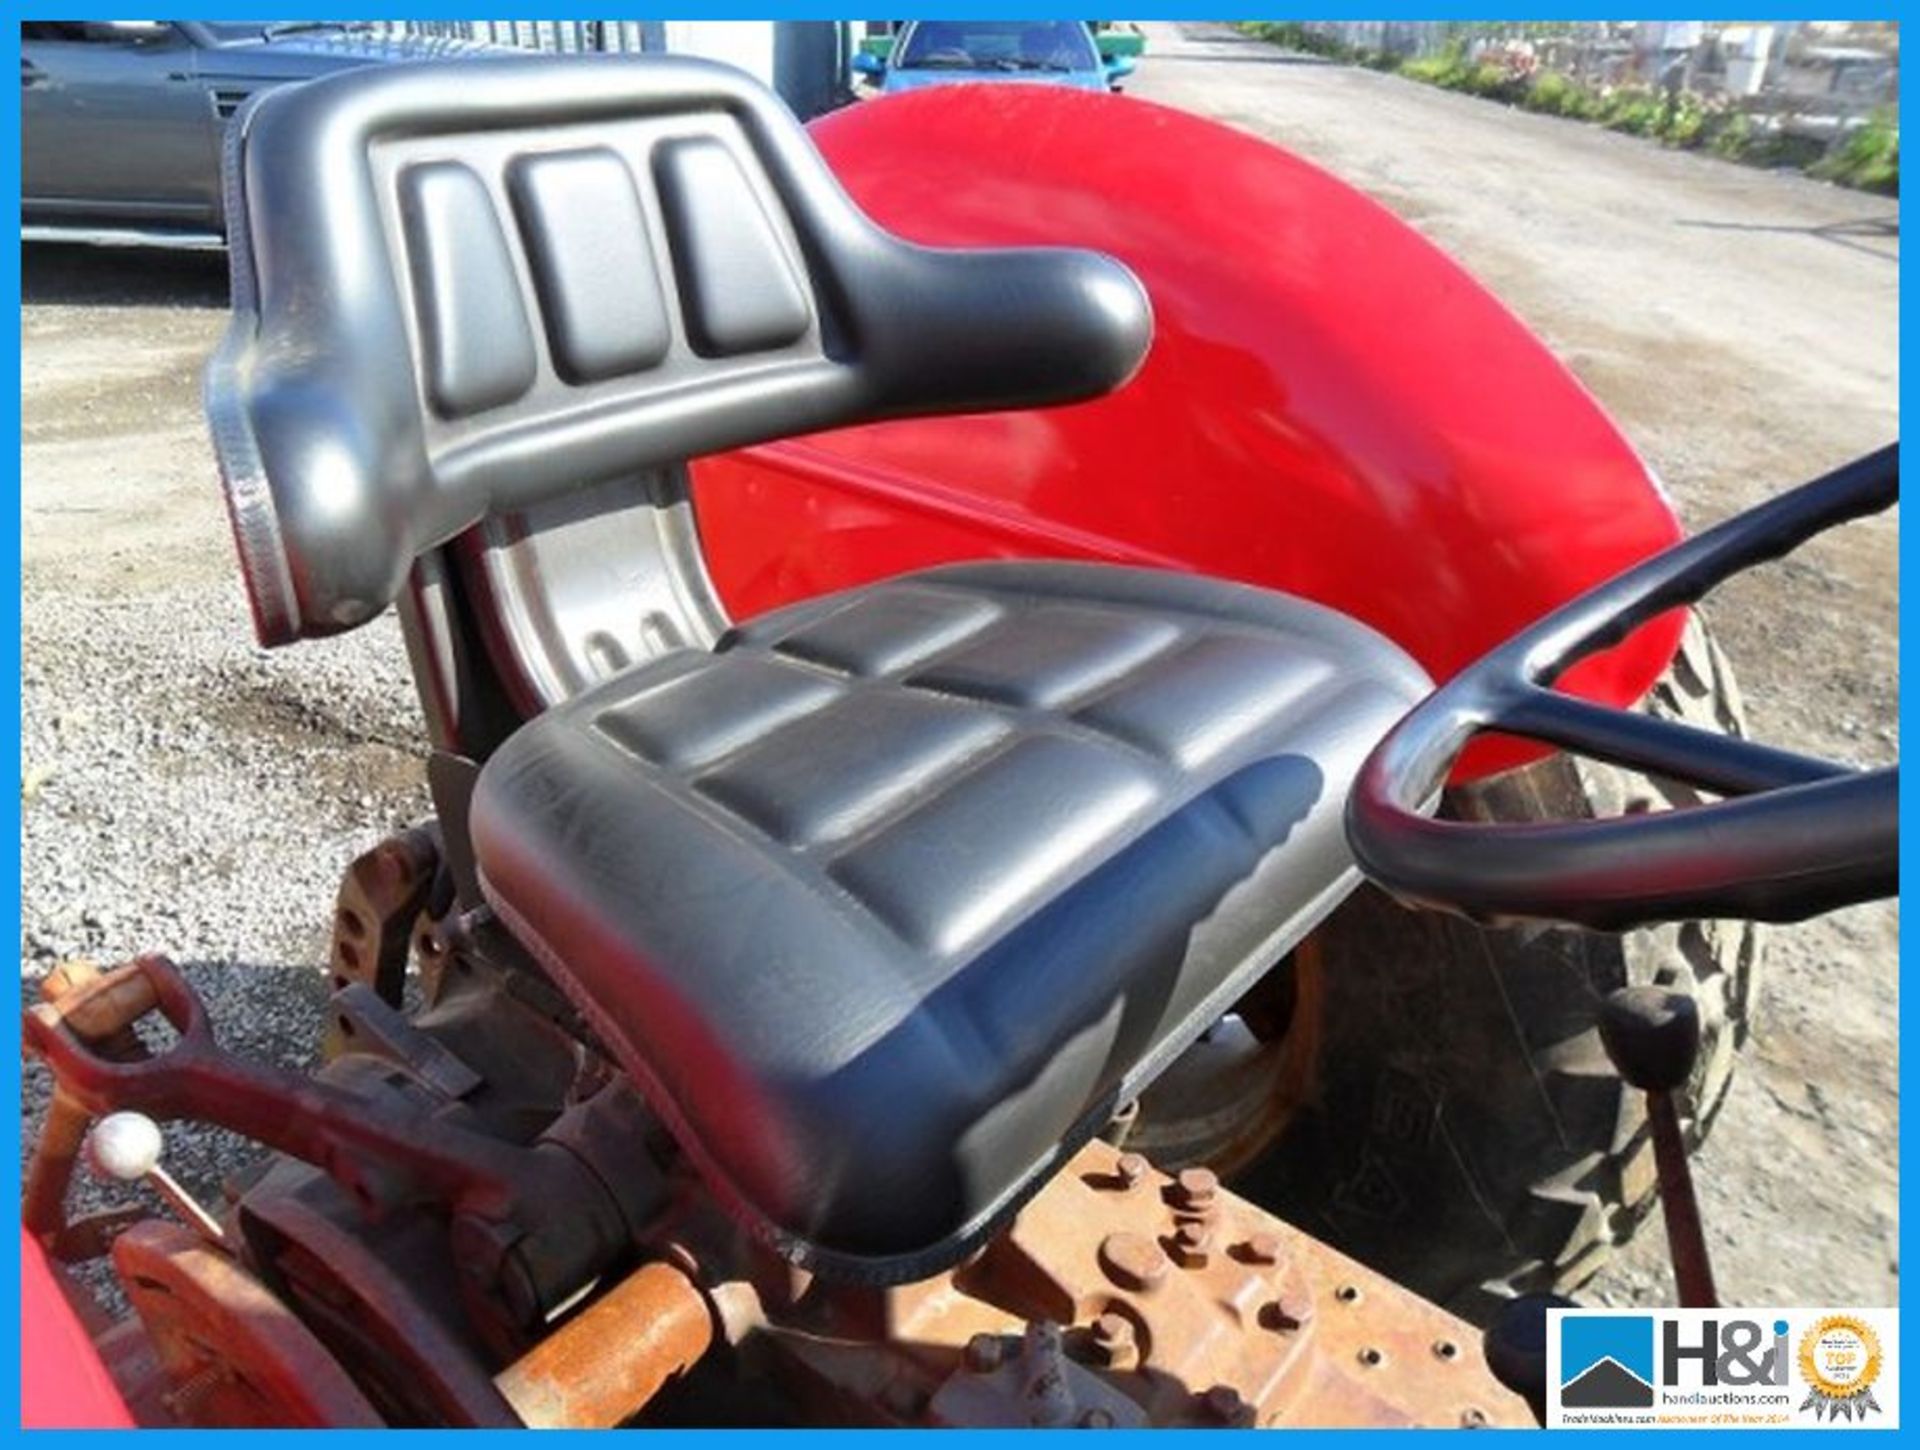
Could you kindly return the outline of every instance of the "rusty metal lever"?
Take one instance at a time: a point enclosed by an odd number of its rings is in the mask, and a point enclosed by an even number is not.
[[[370,1212],[406,1200],[435,1199],[494,1218],[526,1198],[533,1154],[439,1120],[423,1134],[421,1118],[323,1082],[233,1056],[216,1045],[203,1005],[171,960],[146,955],[53,1002],[38,1003],[26,1014],[25,1043],[45,1061],[61,1088],[91,1115],[132,1109],[162,1120],[190,1119],[222,1126],[329,1172]],[[179,1035],[170,1047],[137,1061],[115,1060],[99,1052],[72,1019],[85,1013],[93,997],[147,995]]]
[[[462,1125],[457,1111],[398,1095],[356,1093],[336,1082],[309,1078],[233,1056],[216,1045],[203,1006],[173,963],[149,955],[35,1005],[26,1016],[25,1043],[51,1069],[64,1113],[60,1142],[31,1182],[29,1226],[48,1239],[63,1233],[60,1200],[87,1117],[126,1111],[222,1126],[326,1172],[372,1218],[403,1206],[430,1205],[448,1210],[472,1311],[497,1329],[497,1345],[507,1353],[625,1253],[652,1207],[658,1182],[627,1151],[645,1133],[637,1098],[616,1083],[574,1105],[530,1145],[493,1138]],[[111,1037],[156,1008],[179,1035],[166,1049],[137,1057],[113,1051]],[[89,1237],[76,1251],[95,1249]]]

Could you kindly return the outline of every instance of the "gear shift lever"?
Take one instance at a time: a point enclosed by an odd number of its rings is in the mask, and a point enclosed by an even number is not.
[[[1688,1081],[1701,1042],[1697,1007],[1690,997],[1656,987],[1631,987],[1612,992],[1603,1004],[1598,1025],[1603,1046],[1622,1080],[1646,1093],[1646,1109],[1652,1133],[1656,1169],[1679,1304],[1687,1308],[1717,1307],[1718,1299],[1673,1093]]]
[[[224,1245],[225,1235],[221,1225],[160,1164],[164,1144],[160,1129],[153,1119],[139,1112],[119,1111],[100,1119],[87,1140],[87,1156],[92,1167],[103,1178],[127,1183],[146,1182],[197,1232],[215,1245]]]

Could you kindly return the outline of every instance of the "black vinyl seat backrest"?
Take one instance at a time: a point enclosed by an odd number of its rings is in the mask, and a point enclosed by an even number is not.
[[[683,58],[497,59],[366,68],[263,94],[234,123],[227,150],[235,319],[208,372],[207,404],[258,633],[269,645],[338,632],[370,619],[396,598],[416,557],[476,524],[592,484],[752,442],[892,416],[1044,405],[1095,397],[1128,379],[1144,355],[1152,325],[1144,291],[1121,264],[1092,253],[1049,249],[954,251],[915,247],[879,229],[848,199],[779,100],[729,68]]]

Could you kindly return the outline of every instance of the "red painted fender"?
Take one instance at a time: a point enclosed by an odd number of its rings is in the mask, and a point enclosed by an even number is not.
[[[48,1263],[39,1243],[23,1229],[21,1268],[21,1426],[26,1429],[47,1428],[87,1429],[132,1428],[133,1422],[125,1404]]]
[[[693,470],[696,508],[715,584],[737,616],[939,561],[1009,555],[1091,558],[1197,571],[1294,592],[1351,613],[1397,640],[1437,678],[1445,678],[1555,605],[1678,539],[1679,525],[1643,464],[1597,403],[1534,335],[1458,265],[1376,202],[1283,150],[1218,124],[1136,100],[1039,86],[944,86],[856,105],[815,121],[811,134],[850,193],[881,224],[932,245],[1066,244],[1108,251],[1138,272],[1155,305],[1155,341],[1138,377],[1109,398],[1059,409],[890,423],[829,433],[703,460]],[[1672,657],[1681,622],[1668,618],[1568,677],[1569,688],[1613,704],[1638,700]],[[1474,773],[1524,757],[1483,741]]]

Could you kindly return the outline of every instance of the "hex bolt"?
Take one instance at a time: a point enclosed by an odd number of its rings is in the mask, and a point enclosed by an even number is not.
[[[1179,1225],[1175,1233],[1172,1253],[1175,1260],[1183,1267],[1191,1269],[1203,1268],[1209,1263],[1213,1241],[1213,1231],[1204,1222],[1186,1221]]]
[[[1141,1154],[1134,1152],[1121,1154],[1115,1165],[1117,1175],[1123,1187],[1130,1190],[1138,1186],[1147,1176],[1150,1166],[1147,1159]]]
[[[1143,1235],[1121,1231],[1108,1236],[1101,1244],[1098,1258],[1109,1278],[1122,1288],[1138,1292],[1151,1289],[1163,1280],[1169,1268],[1167,1257],[1158,1244]]]
[[[1109,1311],[1097,1317],[1091,1326],[1090,1339],[1093,1359],[1102,1366],[1118,1369],[1131,1369],[1138,1361],[1138,1347],[1132,1322],[1124,1315]]]
[[[1282,1241],[1278,1235],[1270,1232],[1256,1233],[1246,1240],[1243,1246],[1244,1255],[1249,1262],[1260,1265],[1272,1265],[1278,1262],[1282,1251]]]
[[[1691,997],[1656,987],[1629,987],[1612,992],[1603,1002],[1598,1024],[1602,1044],[1621,1079],[1646,1094],[1646,1109],[1654,1147],[1656,1176],[1666,1224],[1671,1261],[1680,1307],[1713,1308],[1718,1302],[1698,1204],[1693,1185],[1674,1094],[1689,1080],[1700,1045],[1699,1012]]]
[[[1213,1205],[1219,1185],[1217,1176],[1212,1170],[1202,1167],[1182,1169],[1176,1180],[1174,1198],[1177,1205],[1196,1212],[1204,1212]]]
[[[965,1352],[965,1359],[967,1368],[977,1373],[989,1373],[999,1368],[1005,1358],[1005,1345],[1000,1336],[983,1332],[974,1334],[968,1341]]]
[[[119,1111],[100,1119],[88,1136],[86,1150],[89,1163],[98,1176],[125,1183],[146,1182],[189,1226],[216,1246],[225,1242],[224,1228],[159,1164],[165,1147],[161,1131],[155,1120],[139,1112]]]

